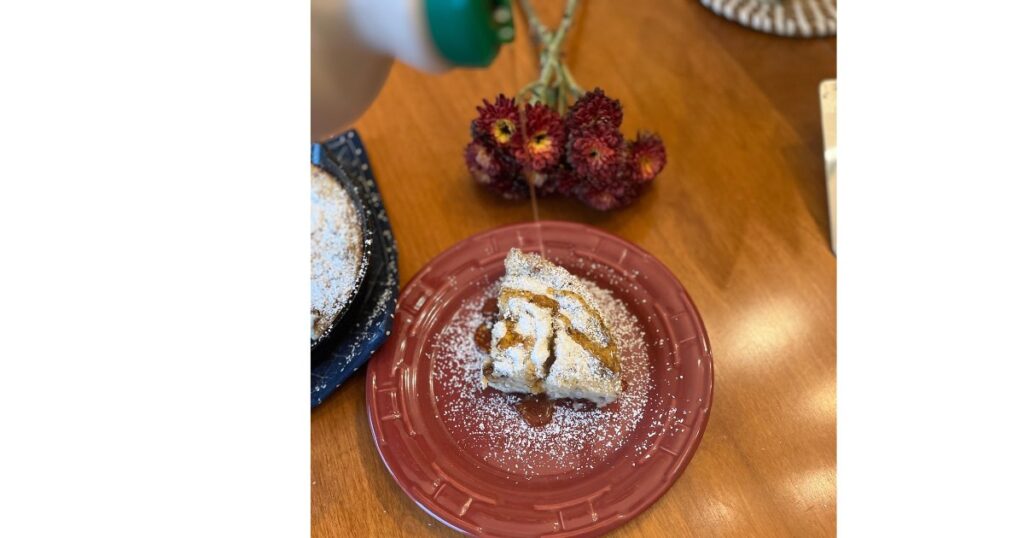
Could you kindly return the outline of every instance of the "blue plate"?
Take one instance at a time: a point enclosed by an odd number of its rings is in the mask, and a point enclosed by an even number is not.
[[[345,181],[353,182],[361,193],[363,205],[368,209],[367,227],[371,230],[367,270],[362,284],[346,313],[324,342],[318,344],[311,353],[311,406],[316,407],[368,360],[389,335],[397,302],[399,280],[398,275],[397,251],[388,216],[372,173],[366,152],[356,131],[350,131],[321,144],[312,144],[310,161]]]

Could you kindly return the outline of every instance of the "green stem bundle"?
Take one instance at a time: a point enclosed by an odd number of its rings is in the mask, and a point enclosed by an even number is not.
[[[531,39],[539,51],[540,77],[526,86],[517,94],[517,100],[524,100],[531,103],[542,103],[564,114],[568,108],[570,102],[584,93],[573,77],[563,58],[562,47],[567,33],[572,23],[573,16],[579,4],[579,0],[568,0],[558,27],[553,34],[541,21],[529,0],[519,0],[518,2],[528,22]]]

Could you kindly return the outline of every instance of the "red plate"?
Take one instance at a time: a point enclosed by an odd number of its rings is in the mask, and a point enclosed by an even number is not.
[[[713,369],[709,341],[699,314],[681,284],[665,266],[637,246],[595,228],[575,223],[545,221],[512,225],[482,233],[458,243],[421,269],[402,290],[390,338],[369,363],[366,395],[370,425],[379,454],[401,488],[423,509],[457,531],[484,536],[585,536],[603,534],[633,518],[660,497],[680,475],[695,452],[707,423],[712,399]],[[562,426],[535,430],[509,428],[508,396],[458,380],[476,375],[465,343],[472,340],[472,320],[504,271],[503,260],[510,247],[538,252],[542,236],[545,256],[612,293],[644,333],[633,340],[647,349],[632,358],[623,353],[623,373],[628,386],[621,400],[600,411],[555,410]]]

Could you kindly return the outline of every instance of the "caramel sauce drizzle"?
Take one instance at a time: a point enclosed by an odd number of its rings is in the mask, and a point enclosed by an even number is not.
[[[523,345],[528,349],[532,348],[535,342],[533,337],[528,336],[524,336],[515,331],[512,327],[509,327],[501,338],[497,343],[498,350],[504,350],[519,345]]]
[[[603,333],[607,336],[609,342],[607,346],[602,346],[592,340],[586,335],[574,329],[568,317],[562,313],[558,302],[549,297],[524,290],[503,289],[499,296],[499,305],[506,308],[509,298],[520,298],[538,306],[549,310],[552,317],[561,319],[565,325],[569,336],[578,344],[599,360],[603,365],[614,373],[620,373],[620,365],[615,344],[602,318],[579,294],[570,291],[554,290],[549,288],[547,293],[575,298],[591,316],[597,320]],[[498,349],[503,350],[516,345],[523,344],[530,348],[535,343],[532,338],[523,336],[510,328],[498,343]],[[554,336],[549,343],[551,352],[545,367],[549,368],[554,359]],[[533,367],[530,362],[527,367]]]
[[[554,402],[548,399],[543,395],[534,394],[525,397],[515,404],[516,409],[524,420],[532,427],[541,427],[551,422],[554,412]]]

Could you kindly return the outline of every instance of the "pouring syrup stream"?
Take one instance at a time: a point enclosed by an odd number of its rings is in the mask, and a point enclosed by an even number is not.
[[[533,221],[541,256],[546,258],[546,254],[540,224],[539,209],[536,192],[536,174],[528,161],[523,167],[523,172],[529,191],[531,203]],[[528,135],[525,108],[525,98],[523,103],[517,103],[519,119],[519,130],[521,143],[526,144],[530,141],[526,140]],[[518,56],[514,42],[510,54],[512,74],[511,80],[516,80],[517,62]]]

